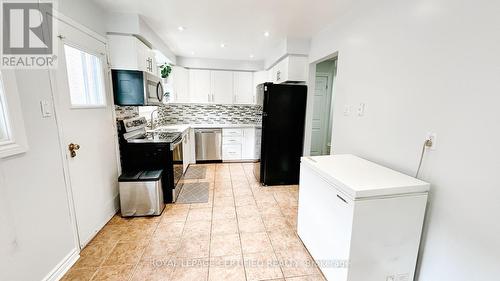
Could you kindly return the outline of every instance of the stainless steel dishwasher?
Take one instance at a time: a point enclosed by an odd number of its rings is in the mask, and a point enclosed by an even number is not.
[[[196,154],[196,161],[211,161],[222,160],[222,129],[196,129],[195,132]]]

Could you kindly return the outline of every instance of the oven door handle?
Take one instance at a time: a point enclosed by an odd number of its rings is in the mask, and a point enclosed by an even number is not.
[[[171,148],[172,152],[179,144],[182,144],[183,140],[182,136],[181,138],[180,138],[176,141],[172,143],[171,144]]]

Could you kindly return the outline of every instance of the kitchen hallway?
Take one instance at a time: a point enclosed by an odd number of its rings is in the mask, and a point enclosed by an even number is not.
[[[62,280],[272,280],[324,280],[316,266],[296,233],[298,194],[298,186],[261,187],[253,175],[253,163],[226,163],[224,164],[205,164],[207,172],[203,180],[184,180],[188,182],[210,182],[209,203],[191,204],[168,204],[161,216],[125,219],[116,214],[110,221],[82,251],[80,258]]]

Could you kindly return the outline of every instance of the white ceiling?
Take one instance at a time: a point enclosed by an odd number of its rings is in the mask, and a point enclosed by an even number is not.
[[[350,0],[219,0],[119,0],[94,0],[109,12],[137,13],[143,16],[146,22],[150,25],[172,50],[178,56],[226,59],[249,60],[252,53],[255,60],[261,60],[265,58],[267,52],[286,37],[309,38],[328,24],[332,22],[334,17],[340,12],[339,2],[345,2]],[[220,43],[226,43],[225,49],[220,47]],[[185,27],[184,31],[178,31],[179,26]],[[264,36],[265,31],[270,33],[269,37]]]

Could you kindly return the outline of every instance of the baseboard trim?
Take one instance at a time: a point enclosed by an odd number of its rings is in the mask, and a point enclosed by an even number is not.
[[[95,237],[114,216],[118,213],[120,204],[119,201],[119,194],[117,194],[110,202],[108,210],[106,215],[104,219],[99,225],[98,227],[90,237],[81,245],[80,245],[82,249],[87,246],[90,241],[95,238]],[[81,240],[80,243],[82,242]]]
[[[59,281],[69,270],[76,262],[80,257],[79,252],[76,248],[75,248],[49,273],[44,279],[41,280],[46,281]]]

